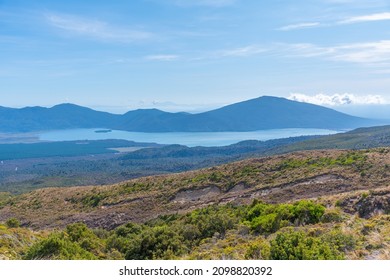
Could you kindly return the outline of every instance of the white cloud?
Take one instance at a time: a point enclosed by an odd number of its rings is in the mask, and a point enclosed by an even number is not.
[[[390,40],[384,40],[380,41],[349,44],[329,46],[324,46],[307,43],[292,44],[278,43],[267,45],[256,45],[256,44],[229,49],[216,50],[206,53],[193,54],[186,57],[172,54],[158,54],[145,56],[145,59],[150,60],[170,61],[179,59],[196,60],[200,60],[221,59],[230,57],[243,58],[262,55],[269,56],[295,57],[316,58],[320,58],[331,61],[353,63],[359,64],[370,67],[374,67],[378,70],[388,70],[390,66]]]
[[[284,31],[288,31],[292,30],[308,28],[315,27],[319,26],[321,24],[318,22],[308,22],[306,23],[301,23],[288,25],[278,28],[278,30]]]
[[[363,63],[390,63],[390,40],[383,40],[383,41],[364,43],[351,44],[347,45],[340,46],[336,48],[337,54],[334,55],[334,59],[346,61],[350,62]]]
[[[314,95],[312,96],[300,93],[291,93],[288,99],[296,101],[310,103],[318,105],[332,106],[347,105],[351,104],[356,105],[366,105],[383,104],[387,104],[386,100],[382,96],[378,95],[371,95],[359,96],[352,94],[347,93],[341,94],[332,94],[334,95],[320,94]]]
[[[278,28],[278,30],[283,31],[287,31],[299,29],[310,28],[318,27],[323,26],[335,26],[345,24],[350,24],[366,22],[381,21],[390,20],[390,12],[381,12],[383,13],[378,13],[366,15],[356,16],[352,16],[344,19],[340,21],[334,22],[323,23],[319,22],[306,22],[288,25]]]
[[[152,35],[151,33],[143,31],[139,31],[128,28],[113,26],[105,22],[97,20],[84,18],[72,15],[56,14],[50,13],[52,14],[46,14],[46,19],[49,24],[57,28],[70,33],[81,36],[85,36],[99,40],[121,42],[125,43],[142,40],[149,39]]]
[[[378,13],[367,15],[351,17],[346,19],[339,22],[337,23],[342,24],[349,24],[363,22],[377,21],[390,20],[390,12],[384,12],[382,13]]]
[[[356,7],[385,7],[387,6],[386,3],[387,0],[317,0],[323,2],[326,4],[344,4],[348,5],[350,4],[354,5],[354,9]]]
[[[235,0],[174,0],[174,2],[176,5],[183,6],[202,6],[219,7],[228,6],[233,4],[237,1]]]
[[[319,46],[312,44],[295,44],[285,45],[281,44],[280,46],[288,55],[306,57],[323,57],[330,60],[348,62],[364,64],[374,66],[383,66],[387,67],[390,63],[390,40],[383,40],[381,41],[349,44],[330,46]]]
[[[267,56],[292,57],[321,58],[329,61],[355,63],[365,66],[374,67],[378,70],[388,70],[390,66],[390,40],[379,41],[329,46],[324,46],[307,43],[292,44],[278,43],[267,45],[258,45],[254,44],[237,48],[217,50],[207,53],[201,53],[191,58],[187,57],[190,60],[200,60],[221,59],[231,57],[243,58],[261,55]],[[179,56],[169,55],[154,55],[145,57],[150,60],[176,60]]]
[[[281,49],[285,53],[290,56],[314,57],[318,56],[322,56],[329,55],[335,52],[334,48],[330,47],[323,47],[308,43],[301,43],[297,44],[279,44],[274,48],[277,49]]]
[[[250,45],[248,46],[233,49],[223,50],[218,52],[218,56],[225,57],[244,57],[251,56],[268,51],[264,48],[259,46],[254,45]]]
[[[165,54],[161,55],[151,55],[144,57],[148,60],[161,61],[171,61],[176,60],[180,57],[177,55],[170,55]]]
[[[351,3],[356,0],[324,0],[325,3],[338,4],[342,4]]]

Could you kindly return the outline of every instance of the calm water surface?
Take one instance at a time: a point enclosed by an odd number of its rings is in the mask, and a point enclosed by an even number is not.
[[[221,146],[233,144],[245,140],[259,140],[263,141],[267,140],[307,135],[327,135],[341,132],[339,131],[320,129],[301,129],[301,128],[262,130],[249,132],[177,132],[155,133],[132,132],[115,130],[105,133],[96,133],[95,130],[101,130],[100,127],[95,129],[76,129],[52,131],[41,133],[39,136],[40,140],[51,141],[93,140],[116,139],[130,140],[137,142],[152,142],[162,144],[179,144],[189,146]]]

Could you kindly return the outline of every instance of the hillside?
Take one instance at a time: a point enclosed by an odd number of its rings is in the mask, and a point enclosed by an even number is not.
[[[390,189],[389,185],[390,161],[390,148],[357,151],[339,150],[308,151],[270,157],[245,160],[207,169],[170,175],[146,177],[108,186],[100,186],[42,189],[14,197],[0,193],[0,223],[0,233],[7,237],[0,244],[0,258],[22,259],[254,259],[388,259],[390,255],[390,242],[386,237],[390,230]],[[24,228],[19,228],[18,219]]]
[[[104,128],[131,131],[146,132],[208,132],[231,131],[252,131],[266,129],[293,128],[349,129],[362,126],[375,125],[377,121],[359,118],[344,114],[331,109],[311,104],[293,101],[282,98],[265,96],[230,105],[214,110],[198,114],[180,113],[170,113],[154,109],[130,111],[122,115],[106,113],[71,104],[60,104],[51,108],[35,107],[28,107],[20,109],[15,109],[0,107],[0,132],[21,132],[78,128]]]
[[[326,195],[342,193],[358,190],[371,190],[388,186],[388,179],[390,162],[389,149],[381,148],[376,150],[348,151],[308,151],[264,158],[250,159],[197,171],[160,176],[145,177],[114,185],[82,187],[41,189],[4,200],[0,211],[0,220],[16,217],[24,224],[36,228],[42,228],[62,226],[77,221],[83,221],[91,227],[113,228],[126,222],[143,222],[162,214],[182,212],[216,203],[221,204],[230,202],[236,204],[249,203],[255,198],[272,203],[319,197]]]
[[[383,147],[390,146],[390,126],[389,125],[385,126],[381,126],[360,128],[346,132],[347,133],[340,133],[332,135],[318,137],[311,139],[307,139],[296,143],[292,143],[281,148],[279,152],[288,152],[300,150],[325,149],[364,149],[378,147]]]

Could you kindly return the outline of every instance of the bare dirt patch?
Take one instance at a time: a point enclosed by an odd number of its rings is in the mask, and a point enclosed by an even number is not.
[[[179,191],[173,200],[173,202],[178,203],[197,202],[202,201],[206,201],[214,198],[218,196],[221,192],[219,188],[215,186],[209,186],[204,188],[196,189],[191,189],[187,190]]]

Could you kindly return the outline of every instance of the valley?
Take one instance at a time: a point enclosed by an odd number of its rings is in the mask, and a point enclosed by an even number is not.
[[[386,237],[390,229],[390,185],[390,125],[357,129],[342,133],[284,138],[264,141],[250,140],[226,146],[210,147],[140,143],[124,140],[94,140],[1,144],[0,191],[0,259],[388,259],[390,255],[390,241]]]
[[[326,149],[358,149],[390,146],[390,126],[362,128],[343,133],[324,136],[308,136],[294,137],[263,141],[245,141],[223,147],[189,147],[181,145],[161,145],[150,143],[136,143],[131,141],[115,140],[52,142],[30,144],[0,144],[0,155],[3,162],[0,166],[0,191],[18,194],[38,188],[53,187],[114,184],[129,179],[145,176],[187,171],[221,164],[244,159],[287,153],[295,151]],[[125,149],[125,152],[119,152],[115,149]]]

